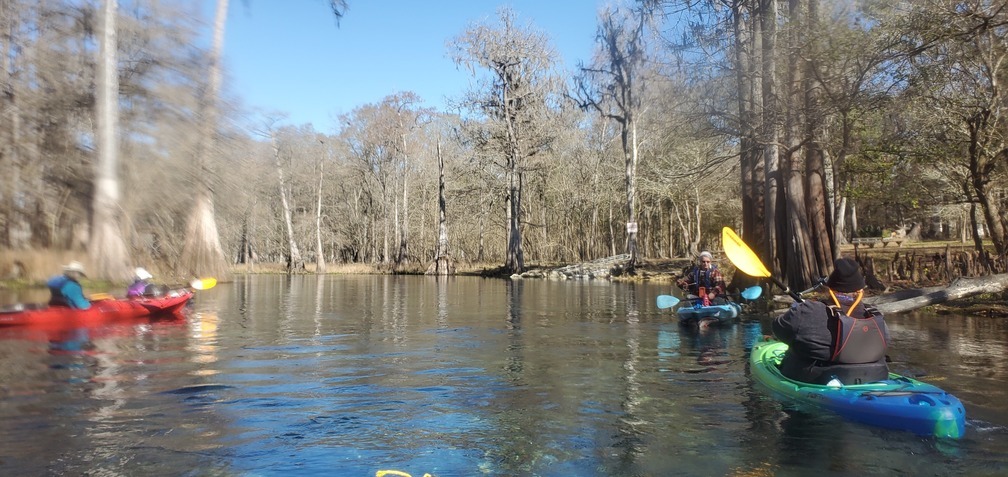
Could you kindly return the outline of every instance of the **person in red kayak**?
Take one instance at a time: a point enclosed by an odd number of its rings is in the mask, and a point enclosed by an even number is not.
[[[49,306],[63,306],[78,309],[89,309],[91,305],[90,301],[85,298],[79,280],[85,276],[84,267],[80,262],[72,261],[64,267],[63,274],[50,278],[47,282],[47,286],[50,290],[51,296]]]
[[[713,262],[712,254],[708,251],[702,251],[698,258],[698,263],[685,273],[683,277],[677,280],[677,285],[689,294],[702,300],[705,306],[713,302],[717,296],[724,295],[725,285],[722,273]]]
[[[890,338],[882,313],[863,303],[865,280],[856,261],[842,257],[834,262],[834,269],[825,283],[829,297],[821,301],[808,300],[797,303],[789,310],[774,320],[772,326],[774,337],[789,345],[779,367],[784,376],[798,381],[835,386],[865,383],[887,379],[888,371],[885,355]]]
[[[142,267],[137,267],[134,272],[134,281],[127,289],[126,297],[139,297],[148,294],[153,295],[153,290],[154,286],[148,281],[153,278],[152,274]],[[147,293],[149,289],[152,293]]]

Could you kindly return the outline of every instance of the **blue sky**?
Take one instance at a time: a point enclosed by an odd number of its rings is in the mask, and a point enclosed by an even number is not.
[[[386,96],[401,91],[414,91],[430,106],[442,108],[445,97],[457,97],[468,88],[470,77],[466,71],[458,69],[447,55],[446,42],[463,32],[472,21],[495,21],[498,7],[507,4],[515,11],[521,24],[529,22],[549,35],[554,47],[561,53],[565,67],[573,69],[579,60],[588,63],[594,48],[597,11],[605,2],[598,0],[523,0],[501,1],[469,0],[349,0],[350,8],[337,27],[326,0],[230,0],[225,39],[224,61],[228,72],[228,86],[249,108],[288,115],[285,124],[312,124],[318,132],[334,132],[335,116],[367,103],[376,103]],[[206,0],[207,20],[212,22],[213,2]]]

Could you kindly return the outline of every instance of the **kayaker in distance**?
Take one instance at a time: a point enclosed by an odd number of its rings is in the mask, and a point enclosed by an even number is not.
[[[142,267],[137,267],[134,271],[134,281],[127,289],[126,297],[138,297],[146,295],[155,295],[157,287],[148,281],[153,278],[152,274]]]
[[[47,286],[50,290],[51,296],[49,306],[63,306],[72,308],[85,310],[90,308],[91,304],[84,296],[79,280],[86,275],[82,264],[76,261],[72,261],[64,267],[63,274],[50,278],[47,282]]]
[[[882,314],[871,306],[867,306],[862,302],[865,280],[859,269],[858,263],[848,258],[840,258],[834,264],[834,269],[825,283],[829,297],[822,301],[808,300],[799,302],[772,322],[772,330],[777,339],[789,345],[780,365],[780,371],[785,376],[798,381],[835,386],[865,383],[887,379],[888,371],[885,355],[890,339],[887,327]]]
[[[699,255],[697,264],[692,267],[683,277],[677,280],[677,285],[693,297],[704,300],[703,306],[707,306],[714,301],[716,297],[724,294],[726,288],[723,276],[717,266],[712,262],[713,258],[710,251],[702,251]]]

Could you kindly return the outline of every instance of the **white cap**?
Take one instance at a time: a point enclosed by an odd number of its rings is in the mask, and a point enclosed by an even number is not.
[[[148,271],[141,267],[137,267],[134,272],[134,274],[138,279],[142,280],[146,280],[152,278],[152,275]]]
[[[75,272],[86,276],[83,265],[77,261],[73,261],[68,264],[64,266],[64,272]]]
[[[701,259],[705,257],[713,260],[713,258],[711,252],[707,251],[702,251],[701,253],[700,251],[699,258],[701,258]]]

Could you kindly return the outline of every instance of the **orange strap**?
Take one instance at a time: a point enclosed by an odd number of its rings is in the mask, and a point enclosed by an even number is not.
[[[848,316],[851,316],[851,314],[856,307],[861,301],[863,297],[863,288],[862,290],[858,290],[856,298],[845,314]],[[828,288],[831,297],[837,308],[840,308],[840,304],[838,299],[836,295],[833,290]]]

